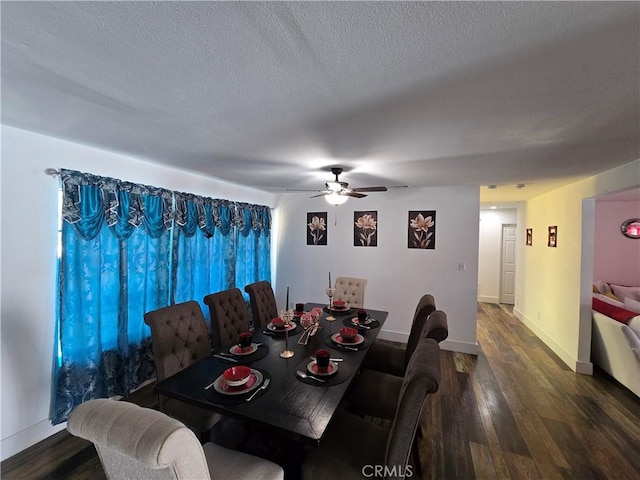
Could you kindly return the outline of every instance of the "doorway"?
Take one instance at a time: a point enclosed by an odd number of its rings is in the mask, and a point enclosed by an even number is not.
[[[517,229],[515,224],[502,224],[502,237],[500,287],[500,292],[499,299],[500,303],[513,305],[515,301],[516,267],[516,247],[517,243],[516,236]]]

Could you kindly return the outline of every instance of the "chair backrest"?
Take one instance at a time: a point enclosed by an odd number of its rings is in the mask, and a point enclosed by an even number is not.
[[[427,318],[424,330],[427,338],[432,338],[439,343],[446,339],[448,336],[448,325],[446,313],[440,310],[436,310]]]
[[[440,353],[439,344],[433,339],[423,337],[417,347],[410,360],[402,385],[395,417],[388,437],[385,462],[390,478],[404,478],[407,471],[406,467],[410,460],[412,446],[426,398],[429,393],[434,393],[438,390],[440,379]]]
[[[253,320],[255,328],[263,328],[274,318],[278,316],[278,311],[274,293],[271,284],[267,281],[261,281],[250,284],[245,287],[245,291],[249,294]]]
[[[350,307],[357,308],[364,308],[364,302],[365,288],[367,284],[367,279],[348,277],[338,277],[335,282],[334,293],[333,300],[344,300]]]
[[[160,381],[178,372],[201,359],[211,355],[211,346],[207,326],[199,303],[195,301],[188,301],[146,313],[143,320],[150,327],[152,336],[152,346],[155,359],[157,381]]]
[[[249,331],[250,327],[246,302],[241,292],[238,288],[234,288],[208,295],[204,297],[204,301],[209,307],[211,316],[213,333],[212,337],[213,345],[216,350],[229,348],[239,340],[240,333]]]
[[[428,317],[435,311],[435,300],[433,296],[429,294],[425,294],[420,299],[415,311],[409,337],[407,341],[404,366],[406,370],[409,361],[419,342]]]
[[[164,479],[211,479],[203,448],[193,432],[183,424],[158,411],[140,407],[129,402],[104,399],[97,399],[82,403],[72,412],[67,424],[67,430],[72,434],[94,443],[107,478],[112,479],[141,479],[145,478]]]

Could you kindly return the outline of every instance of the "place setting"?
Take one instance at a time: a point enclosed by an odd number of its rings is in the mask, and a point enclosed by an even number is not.
[[[345,301],[339,300],[333,300],[329,305],[324,308],[326,312],[335,315],[347,315],[353,312],[353,308],[350,307]]]
[[[299,324],[293,321],[286,322],[280,317],[275,317],[272,321],[268,323],[262,333],[272,336],[284,336],[286,333],[290,336],[299,334],[302,330]]]
[[[250,332],[244,332],[240,334],[238,342],[230,347],[227,351],[222,351],[213,355],[214,357],[231,363],[246,364],[259,360],[267,356],[269,352],[269,348],[266,344],[253,342],[253,334]]]
[[[350,317],[344,319],[343,324],[348,327],[354,327],[361,330],[371,330],[380,327],[380,322],[369,315],[365,309],[359,309],[356,316]]]
[[[331,358],[330,350],[320,349],[315,352],[315,356],[308,357],[296,365],[295,371],[295,375],[298,380],[309,385],[322,386],[330,386],[338,384],[346,380],[350,377],[350,369],[343,362],[343,358]]]
[[[338,333],[332,334],[326,337],[326,344],[333,348],[335,348],[346,351],[358,351],[367,348],[367,343],[364,337],[360,334],[356,328],[352,327],[342,327]]]
[[[270,377],[266,372],[243,365],[238,365],[226,369],[215,380],[205,387],[205,397],[212,402],[217,404],[232,405],[251,401],[260,396],[268,389],[271,381]]]

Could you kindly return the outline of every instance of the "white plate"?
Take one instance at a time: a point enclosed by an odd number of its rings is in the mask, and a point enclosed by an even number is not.
[[[326,372],[321,372],[314,368],[317,364],[317,360],[311,360],[307,366],[307,370],[314,376],[331,376],[337,373],[338,369],[338,363],[330,361],[328,368]]]
[[[364,338],[362,335],[358,334],[354,340],[349,342],[342,339],[340,333],[336,333],[331,336],[332,341],[333,341],[338,344],[348,346],[356,346],[361,344],[364,342]]]
[[[251,343],[253,344],[249,347],[248,347],[246,351],[242,351],[241,346],[237,345],[232,346],[229,350],[230,353],[234,355],[239,356],[249,355],[257,351],[259,347],[255,343]]]
[[[273,326],[271,322],[267,325],[267,329],[271,331],[281,333],[285,333],[286,330],[290,331],[296,328],[297,324],[293,321],[289,323],[288,328],[284,328],[280,329]]]
[[[215,381],[213,387],[219,393],[226,395],[238,395],[245,394],[254,390],[262,384],[264,378],[262,373],[256,369],[251,369],[253,378],[249,380],[246,384],[240,387],[229,387],[221,374]]]

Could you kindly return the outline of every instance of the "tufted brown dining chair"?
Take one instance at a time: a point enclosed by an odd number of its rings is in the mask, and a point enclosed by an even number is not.
[[[412,478],[419,470],[419,460],[413,447],[420,419],[427,395],[438,391],[440,380],[440,351],[438,343],[432,339],[427,339],[419,344],[409,363],[405,378],[400,380],[399,396],[396,398],[392,425],[390,430],[358,416],[342,411],[333,418],[318,447],[308,452],[302,464],[302,480],[333,480],[338,478],[342,480],[361,479],[365,477],[374,478],[376,466],[384,470],[376,478]]]
[[[241,292],[238,288],[233,288],[205,296],[204,301],[209,307],[211,316],[213,336],[212,337],[214,349],[216,350],[229,348],[238,341],[240,333],[249,331],[250,327],[246,302]]]
[[[402,377],[405,371],[410,358],[419,342],[423,329],[427,327],[427,337],[435,339],[438,343],[447,338],[448,332],[446,314],[442,312],[432,316],[436,308],[434,297],[430,294],[426,294],[421,297],[416,307],[408,340],[405,348],[376,340],[368,351],[362,365],[363,369],[370,369]]]
[[[249,294],[254,326],[257,329],[265,327],[272,319],[278,316],[278,310],[273,290],[271,284],[267,281],[259,281],[246,286],[245,291]]]
[[[104,399],[86,401],[74,409],[67,424],[67,429],[72,435],[88,440],[94,444],[107,479],[137,479],[196,480],[223,479],[246,480],[283,480],[284,472],[280,466],[262,458],[211,443],[201,444],[192,432],[181,423],[156,410],[141,407],[129,402]]]
[[[341,300],[346,302],[350,307],[357,308],[363,308],[364,302],[365,288],[367,284],[367,279],[348,277],[338,277],[335,282],[334,293],[333,300]]]
[[[161,381],[204,358],[211,356],[211,347],[206,323],[199,303],[195,301],[188,301],[148,312],[144,315],[144,321],[150,327],[152,336],[152,345],[156,369],[156,381]],[[220,414],[159,395],[159,409],[196,430],[203,439],[207,439],[209,430],[222,418]]]

